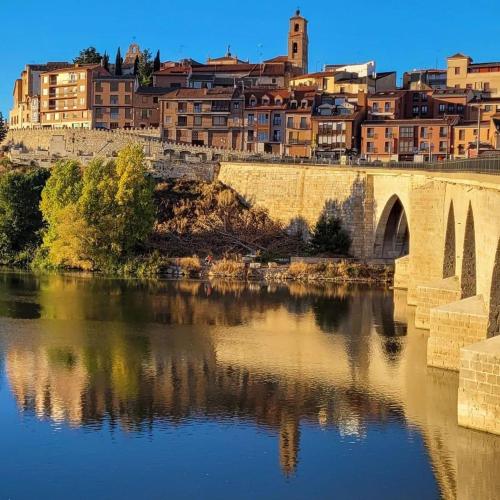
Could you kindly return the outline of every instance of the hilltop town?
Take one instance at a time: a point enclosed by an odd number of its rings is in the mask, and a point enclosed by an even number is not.
[[[308,63],[309,41],[307,20],[298,10],[290,19],[286,54],[259,62],[242,61],[228,49],[225,55],[201,63],[191,59],[161,62],[158,53],[147,82],[138,73],[138,63],[143,52],[137,44],[131,44],[123,59],[118,52],[115,64],[110,64],[108,55],[98,56],[95,63],[48,62],[43,64],[27,64],[14,85],[14,102],[9,118],[9,129],[153,129],[157,138],[174,143],[258,154],[266,153],[287,157],[338,160],[344,157],[354,157],[369,161],[411,161],[422,162],[495,155],[500,149],[500,62],[475,63],[468,55],[459,53],[449,56],[445,69],[427,68],[405,72],[398,88],[396,71],[377,72],[375,61],[353,64],[326,64],[321,72],[310,73]]]

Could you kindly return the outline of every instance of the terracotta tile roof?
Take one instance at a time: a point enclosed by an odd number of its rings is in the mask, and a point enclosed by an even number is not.
[[[203,99],[222,98],[230,99],[237,96],[240,92],[234,88],[228,88],[220,87],[218,88],[206,89],[184,88],[176,89],[169,93],[165,100],[192,99]]]

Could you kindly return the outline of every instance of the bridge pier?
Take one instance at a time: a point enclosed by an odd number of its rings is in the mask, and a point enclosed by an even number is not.
[[[463,348],[460,353],[460,367],[458,397],[458,423],[462,426],[500,435],[500,335]]]
[[[430,309],[430,332],[427,349],[427,365],[457,371],[460,367],[460,349],[487,339],[488,327],[488,311],[482,296],[478,295]]]
[[[425,285],[421,285],[417,286],[417,304],[415,319],[416,327],[422,329],[430,329],[430,311],[434,308],[461,300],[461,291],[459,278],[456,275],[448,278],[437,280]]]

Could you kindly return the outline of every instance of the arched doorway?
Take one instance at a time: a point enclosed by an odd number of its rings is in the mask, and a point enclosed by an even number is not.
[[[462,298],[467,298],[476,295],[476,252],[475,237],[474,218],[471,203],[469,203],[466,222],[464,241],[464,246],[462,262],[461,279]]]
[[[448,215],[444,250],[443,273],[443,278],[448,278],[456,275],[456,247],[455,224],[454,208],[453,201],[451,201]]]
[[[388,201],[383,211],[375,234],[374,253],[375,257],[387,259],[395,259],[409,254],[410,234],[406,213],[402,203],[398,196],[394,195]]]
[[[489,314],[488,337],[496,336],[500,334],[500,239],[497,245],[492,275],[492,279],[490,293],[490,305]]]

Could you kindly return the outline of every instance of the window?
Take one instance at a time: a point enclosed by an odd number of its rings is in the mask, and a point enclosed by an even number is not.
[[[414,128],[412,127],[401,127],[400,130],[400,137],[403,138],[413,138],[414,136]]]
[[[421,108],[421,114],[427,114],[428,112],[428,106],[426,105],[422,105]]]
[[[132,109],[130,108],[126,108],[125,111],[125,118],[127,119],[131,119],[132,117]]]
[[[101,119],[102,117],[103,119],[103,109],[99,107],[95,108],[95,118]]]
[[[259,113],[258,116],[258,123],[262,125],[263,124],[267,124],[269,119],[269,115],[266,113]]]
[[[281,106],[283,102],[281,98],[277,97],[276,99],[275,97],[275,105],[277,106]]]
[[[450,113],[451,114],[455,112],[455,105],[451,103],[450,102],[447,106],[448,113]]]
[[[100,82],[96,82],[95,87],[95,91],[98,92],[102,92],[103,90],[102,83]]]
[[[117,108],[111,108],[110,111],[110,115],[111,119],[118,119],[119,117],[119,109]]]
[[[131,96],[127,94],[125,96],[125,104],[131,104]]]
[[[268,133],[265,131],[260,131],[258,132],[258,136],[257,138],[258,142],[267,142],[268,140]]]
[[[372,153],[376,152],[375,151],[374,143],[372,142],[367,142],[366,144],[367,148],[367,152]]]
[[[389,138],[392,137],[392,129],[388,128],[385,128],[385,138]]]
[[[442,114],[445,112],[446,108],[446,104],[442,103],[444,104],[439,104],[439,113]]]
[[[195,102],[193,105],[194,114],[195,113],[201,113],[202,111],[202,103],[200,102]]]
[[[177,125],[180,126],[187,126],[187,117],[185,116],[179,116],[177,121]]]
[[[379,112],[379,104],[378,102],[374,102],[372,106],[372,112],[376,112],[375,113]]]
[[[421,137],[424,138],[428,138],[428,127],[421,127]]]
[[[483,85],[483,90],[488,91],[490,90],[490,83],[488,82],[484,82]]]
[[[300,128],[302,129],[306,129],[308,128],[308,124],[307,119],[306,117],[301,117],[300,120]]]
[[[448,128],[446,127],[440,127],[439,136],[442,137],[447,137],[448,135]]]
[[[159,98],[156,96],[154,97],[153,98],[153,103],[157,104],[159,102]]]
[[[43,82],[44,84],[48,84],[49,82],[49,78],[48,76],[44,76],[43,78]]]
[[[282,124],[282,118],[281,114],[276,114],[278,115],[274,115],[273,120],[273,125],[276,126],[281,126]]]
[[[132,82],[125,82],[125,89],[127,92],[131,92],[132,90]]]
[[[194,125],[197,126],[201,126],[202,124],[202,116],[194,116]]]
[[[419,113],[419,107],[420,106],[417,105],[413,106],[412,111],[413,115],[418,115]]]
[[[110,98],[110,105],[118,105],[119,103],[118,99],[118,95],[111,95]]]
[[[289,116],[291,117],[287,117],[287,128],[293,128],[294,126],[294,121],[293,117]]]
[[[80,85],[79,89],[80,91],[81,92],[85,92],[85,85]]]
[[[460,69],[459,67],[455,67],[454,69],[454,73],[455,75],[459,75],[460,73]]]
[[[247,133],[247,141],[249,142],[253,142],[254,140],[254,132],[253,130],[249,130]]]
[[[464,129],[460,129],[459,132],[459,140],[464,141],[465,139],[465,131]]]
[[[295,23],[294,27],[294,31],[297,32],[301,31],[300,30],[300,26],[299,23]]]
[[[389,153],[390,149],[390,142],[385,142],[384,145],[384,151],[385,153]]]
[[[264,96],[262,99],[263,106],[264,105],[269,105],[270,101],[270,100],[268,96]]]
[[[255,107],[257,104],[257,100],[255,96],[251,96],[250,101],[249,99],[249,103],[251,107]]]
[[[252,112],[252,114],[248,114],[248,125],[251,126],[249,125],[254,125],[255,121],[255,116]]]
[[[277,129],[273,131],[273,141],[276,142],[281,142],[281,130]]]
[[[298,53],[298,44],[295,42],[294,41],[292,48],[292,52],[294,56]]]
[[[95,98],[95,104],[98,105],[103,104],[102,96],[100,95],[96,95]]]
[[[229,112],[230,110],[230,101],[212,101],[212,111],[217,112]]]
[[[118,90],[119,83],[117,82],[111,82],[110,85],[110,91],[113,92],[117,92]]]
[[[385,102],[384,105],[384,110],[387,114],[388,111],[389,113],[391,109],[391,105],[390,102]]]
[[[187,103],[183,102],[179,102],[177,106],[177,109],[179,113],[185,113],[187,110]]]
[[[212,125],[215,126],[227,126],[227,117],[225,116],[213,116],[212,119]]]
[[[491,111],[491,107],[490,105],[486,105],[484,108],[485,113],[486,112],[490,112]]]
[[[440,141],[439,144],[439,151],[442,153],[446,153],[447,151],[447,141]]]
[[[170,125],[172,122],[172,117],[170,116],[165,116],[165,123],[166,125]]]
[[[367,137],[369,138],[373,138],[375,137],[374,128],[369,127],[368,129],[367,127]]]
[[[457,113],[459,114],[463,114],[464,110],[464,105],[460,104],[457,104],[456,109]]]
[[[233,109],[235,110],[239,110],[240,106],[240,103],[238,102],[234,102],[233,105]]]

